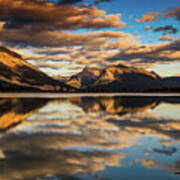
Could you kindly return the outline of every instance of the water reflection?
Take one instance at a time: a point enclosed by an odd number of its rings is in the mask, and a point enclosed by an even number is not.
[[[72,97],[74,98],[44,99],[0,99],[0,127],[1,131],[0,138],[0,179],[6,180],[27,179],[46,179],[50,180],[63,179],[132,179],[144,180],[145,176],[155,180],[164,179],[179,179],[180,165],[179,147],[180,143],[180,98],[171,98],[111,97]]]

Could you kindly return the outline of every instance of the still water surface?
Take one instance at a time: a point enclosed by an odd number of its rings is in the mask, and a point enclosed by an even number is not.
[[[129,97],[111,96],[97,97],[85,96],[75,97],[47,98],[0,98],[0,180],[82,180],[130,180],[134,179],[141,180],[175,180],[180,179],[180,97]]]

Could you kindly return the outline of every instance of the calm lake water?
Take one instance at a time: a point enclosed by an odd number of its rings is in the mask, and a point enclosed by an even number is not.
[[[54,97],[48,96],[45,98],[35,98],[15,97],[6,95],[6,98],[0,97],[0,180],[102,180],[175,180],[180,179],[180,97],[158,97],[108,96],[74,96]]]

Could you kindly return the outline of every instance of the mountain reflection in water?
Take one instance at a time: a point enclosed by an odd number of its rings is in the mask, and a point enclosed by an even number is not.
[[[136,179],[140,180],[149,179],[159,180],[160,179],[179,179],[180,167],[180,158],[179,154],[180,140],[180,98],[174,98],[130,97],[74,97],[70,98],[48,99],[5,99],[0,98],[0,128],[1,132],[0,137],[0,179],[6,180],[33,179],[53,180],[62,179],[96,179],[100,180],[115,179],[123,179],[129,180]]]

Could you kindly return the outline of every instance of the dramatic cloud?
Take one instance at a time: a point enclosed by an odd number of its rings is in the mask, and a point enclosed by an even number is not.
[[[121,14],[117,14],[113,15],[113,14],[106,15],[106,11],[102,10],[98,10],[95,6],[81,8],[71,4],[66,4],[60,5],[52,3],[44,2],[41,3],[36,1],[16,0],[0,0],[0,7],[1,11],[0,16],[0,20],[5,22],[4,28],[19,28],[26,27],[27,29],[40,30],[53,30],[55,29],[62,30],[80,28],[87,28],[98,29],[110,27],[114,27],[121,28],[125,26],[125,23],[121,22],[120,19]]]
[[[147,12],[147,13],[143,15],[141,19],[136,19],[136,22],[140,22],[153,21],[157,19],[160,19],[159,14],[160,16],[161,12]]]
[[[36,60],[39,66],[38,61],[56,61],[58,67],[59,62],[64,61],[64,60],[70,63],[69,68],[72,63],[76,63],[81,65],[81,69],[84,66],[99,67],[101,68],[105,66],[113,65],[121,63],[127,65],[133,65],[139,67],[149,68],[158,63],[169,63],[180,60],[180,52],[179,48],[180,44],[180,40],[175,41],[149,45],[141,45],[137,40],[132,37],[123,37],[125,38],[120,38],[114,41],[110,41],[106,40],[105,43],[96,44],[98,37],[96,40],[88,41],[88,44],[81,47],[61,48],[56,48],[50,49],[52,48],[41,50],[35,50],[36,55],[30,56],[23,56],[27,59],[32,59]],[[161,40],[173,40],[169,37],[161,37]],[[55,65],[52,66],[55,67]]]
[[[154,32],[159,32],[164,31],[162,32],[167,32],[175,34],[178,32],[177,28],[175,28],[172,26],[170,25],[168,25],[163,27],[159,27],[155,29],[154,28]]]
[[[0,0],[0,44],[14,49],[22,54],[25,59],[31,61],[35,65],[41,68],[48,69],[47,72],[52,71],[50,69],[57,70],[65,66],[62,62],[65,61],[69,63],[67,65],[70,70],[72,63],[75,67],[91,66],[102,67],[120,63],[130,65],[144,66],[145,64],[149,67],[158,62],[170,62],[179,60],[180,55],[179,46],[179,41],[169,42],[165,42],[160,44],[148,45],[144,45],[141,40],[142,36],[136,26],[128,25],[121,20],[121,14],[113,14],[109,11],[98,9],[95,5],[103,2],[107,2],[111,0],[94,0],[90,1],[80,0],[8,0]],[[163,12],[147,12],[140,19],[136,19],[137,22],[152,22],[162,17],[175,17],[179,20],[179,9],[178,8]],[[175,34],[179,31],[174,26],[170,25],[165,25],[154,29],[154,32],[163,32],[163,36],[159,40],[164,41],[173,40],[169,34]],[[146,26],[143,28],[147,31],[153,30],[153,26]],[[126,33],[130,27],[135,28],[134,33]],[[126,26],[123,32],[119,31]],[[149,32],[142,32],[145,34]]]
[[[133,60],[138,60],[134,62],[143,63],[148,63],[167,62],[172,62],[170,61],[175,60],[179,61],[180,60],[179,56],[180,54],[179,44],[180,46],[180,40],[175,41],[170,43],[164,43],[152,45],[135,46],[124,50],[122,50],[117,54],[115,56],[108,59],[110,61],[124,60],[133,62]]]
[[[84,46],[89,46],[89,48],[95,48],[101,46],[105,46],[106,41],[118,38],[126,38],[131,37],[131,35],[126,33],[120,32],[115,32],[111,31],[105,32],[100,32],[84,33],[82,34],[65,32],[53,31],[41,31],[38,33],[32,34],[31,30],[29,31],[23,28],[24,29],[7,29],[9,30],[1,29],[0,32],[0,37],[1,41],[6,43],[10,45],[14,45],[24,46],[29,45],[39,47],[44,47],[48,46],[55,47],[62,47],[66,46],[67,47],[83,45]]]

